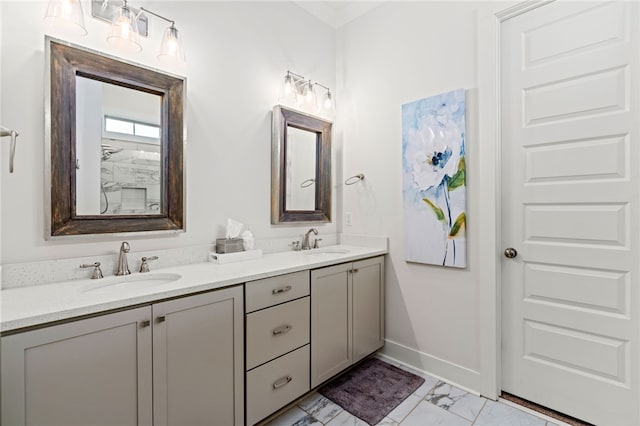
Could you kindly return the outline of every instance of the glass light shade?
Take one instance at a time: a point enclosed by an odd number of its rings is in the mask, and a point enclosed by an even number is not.
[[[298,104],[298,96],[295,78],[291,74],[287,73],[288,74],[284,77],[281,96],[280,101],[289,104]]]
[[[305,86],[304,88],[303,95],[304,103],[306,107],[317,107],[317,98],[316,93],[315,93],[313,84],[309,81]]]
[[[323,104],[323,108],[328,111],[329,111],[333,110],[334,106],[331,93],[328,89],[324,97]]]
[[[165,30],[162,40],[159,54],[158,55],[158,59],[166,63],[179,64],[185,64],[185,56],[182,42],[180,34],[173,24]]]
[[[292,95],[295,90],[295,83],[292,76],[289,74],[287,74],[284,79],[283,86],[283,93],[285,97],[288,97]]]
[[[81,0],[50,0],[44,18],[48,25],[65,30],[67,30],[80,35],[86,35],[87,31],[84,24],[84,17],[81,2]]]
[[[107,43],[112,46],[121,51],[134,53],[142,51],[142,47],[140,43],[135,14],[127,6],[122,6],[113,21],[111,31],[107,39]]]

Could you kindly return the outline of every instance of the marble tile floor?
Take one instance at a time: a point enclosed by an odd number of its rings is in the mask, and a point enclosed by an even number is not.
[[[385,361],[425,378],[424,384],[392,411],[377,425],[382,426],[507,426],[559,426],[565,423],[518,408],[515,404],[501,400],[497,402],[472,394],[420,372],[386,358],[380,358]],[[368,426],[365,422],[359,419],[318,393],[314,392],[266,424],[272,426]]]

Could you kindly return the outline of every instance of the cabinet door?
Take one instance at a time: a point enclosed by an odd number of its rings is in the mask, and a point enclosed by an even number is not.
[[[378,257],[353,263],[352,275],[353,283],[353,363],[358,361],[382,347],[384,342],[384,257]]]
[[[193,296],[164,302],[153,305],[154,426],[171,425],[240,425],[244,424],[243,405],[244,386],[243,381],[243,296],[242,285]]]
[[[311,388],[315,387],[352,364],[351,332],[352,328],[351,309],[352,298],[351,281],[348,273],[352,264],[343,264],[311,271]]]
[[[96,425],[152,425],[152,410],[151,329],[148,323],[152,309],[145,307],[2,337],[1,391],[2,425],[45,425],[49,426]]]

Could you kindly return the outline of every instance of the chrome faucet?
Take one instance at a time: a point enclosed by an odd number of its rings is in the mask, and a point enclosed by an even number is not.
[[[309,240],[309,236],[312,231],[315,235],[319,235],[317,229],[313,228],[310,228],[304,235],[304,236],[302,244],[302,250],[310,250],[311,246]]]
[[[131,274],[128,265],[127,257],[126,253],[130,252],[130,246],[128,242],[123,242],[120,249],[117,270],[115,275],[127,275]]]

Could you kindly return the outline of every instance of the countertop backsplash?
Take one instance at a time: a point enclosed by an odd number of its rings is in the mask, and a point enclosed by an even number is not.
[[[105,277],[113,275],[117,267],[119,243],[114,243],[114,250],[113,254],[28,262],[1,265],[0,288],[5,289],[37,285],[88,278],[92,272],[92,268],[82,269],[78,265],[99,262]],[[215,250],[215,243],[204,245],[146,251],[135,251],[135,240],[131,241],[132,250],[127,254],[129,269],[133,272],[139,270],[142,257],[158,256],[159,258],[149,264],[151,270],[183,265],[207,262],[209,252]],[[334,234],[324,234],[317,237],[322,238],[321,247],[336,245],[340,242],[346,244],[377,247],[382,243],[386,249],[386,237],[371,237],[349,236]],[[256,239],[255,248],[261,249],[264,254],[282,252],[292,249],[292,241],[303,239],[302,235],[283,238],[265,239]]]

